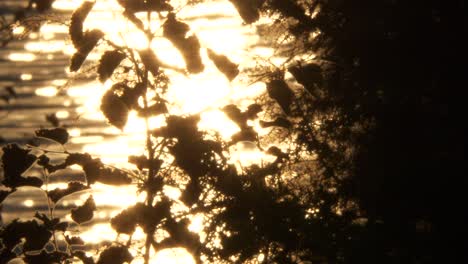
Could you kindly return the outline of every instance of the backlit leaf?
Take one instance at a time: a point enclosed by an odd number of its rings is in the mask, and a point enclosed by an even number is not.
[[[100,39],[104,36],[104,34],[101,30],[93,29],[95,30],[88,31],[84,34],[78,48],[78,51],[72,56],[70,66],[70,71],[73,72],[78,71],[89,54],[94,48],[97,44]]]
[[[67,143],[69,136],[69,135],[66,129],[62,128],[56,128],[52,129],[44,129],[36,130],[35,133],[37,137],[42,137],[53,140],[63,145],[63,144]]]
[[[106,51],[102,56],[100,60],[97,72],[98,72],[100,82],[104,82],[109,78],[110,78],[115,70],[121,62],[126,56],[125,54],[117,50],[112,50],[114,51]]]
[[[90,188],[86,186],[79,182],[71,182],[67,184],[69,186],[65,189],[63,189],[57,188],[48,192],[48,195],[51,200],[55,203],[56,203],[61,199],[66,196],[83,190],[89,189]]]
[[[150,49],[147,49],[143,50],[139,50],[138,52],[143,63],[146,69],[151,72],[156,77],[159,71],[159,67],[161,64],[160,60],[159,60],[154,52]]]
[[[82,4],[79,8],[74,11],[71,17],[71,23],[69,29],[69,33],[73,44],[76,49],[80,49],[81,43],[83,36],[83,23],[86,18],[93,7],[94,6],[94,2],[85,1]]]
[[[280,117],[279,117],[272,121],[264,121],[260,120],[259,123],[262,128],[265,128],[274,126],[286,128],[290,128],[291,126],[291,122],[284,118]]]
[[[218,70],[222,72],[227,78],[231,82],[239,73],[238,65],[230,61],[227,56],[223,55],[219,55],[214,52],[210,49],[207,49],[208,55],[208,56],[214,63]]]
[[[37,159],[35,155],[30,154],[30,150],[21,148],[16,144],[10,144],[3,147],[2,165],[4,173],[4,178],[2,182],[5,186],[12,188],[16,188],[22,186],[30,186],[39,187],[43,184],[42,180],[36,177],[22,177],[21,175],[28,169],[32,166]]]
[[[284,112],[288,115],[290,114],[290,107],[292,103],[294,95],[292,91],[287,84],[283,79],[273,79],[267,83],[267,89],[268,95],[278,103]]]
[[[109,123],[122,130],[127,122],[129,109],[125,103],[111,90],[108,90],[104,95],[102,99],[100,108],[103,113],[107,119]]]
[[[166,21],[163,25],[163,36],[170,40],[175,47],[180,51],[183,57],[186,64],[187,71],[190,73],[201,73],[204,69],[204,65],[203,65],[200,53],[200,44],[198,38],[194,35],[187,37],[186,35],[190,29],[188,25],[182,22],[178,21],[173,13],[170,13],[167,17]]]
[[[124,246],[111,246],[103,251],[100,255],[97,264],[117,264],[130,263],[133,259],[133,257],[130,252],[128,248]]]
[[[89,196],[89,197],[82,206],[80,206],[76,208],[71,209],[71,216],[74,221],[79,224],[89,221],[93,218],[96,207],[94,200],[92,196]]]
[[[259,9],[265,1],[266,0],[229,0],[235,7],[237,10],[239,14],[245,23],[250,24],[258,20],[259,18]]]
[[[39,254],[26,254],[24,260],[28,263],[45,263],[49,264],[58,263],[64,263],[64,261],[70,256],[64,252],[57,251],[51,252],[47,252],[46,250],[42,250]]]
[[[317,64],[310,63],[312,64],[302,65],[300,65],[288,68],[288,70],[294,77],[297,81],[298,82],[304,86],[304,88],[310,91],[317,86],[321,86],[323,82],[322,70],[320,66]]]
[[[99,176],[97,180],[98,181],[105,184],[112,185],[126,185],[131,184],[132,180],[126,172],[124,171],[108,167],[102,167],[99,172]]]
[[[6,248],[11,249],[17,245],[22,239],[25,239],[25,242],[23,246],[24,251],[37,250],[41,250],[48,241],[52,237],[52,233],[43,225],[38,224],[38,222],[34,220],[30,220],[25,222],[21,222],[17,219],[12,222],[3,228],[0,232],[0,236],[2,239],[3,244]]]

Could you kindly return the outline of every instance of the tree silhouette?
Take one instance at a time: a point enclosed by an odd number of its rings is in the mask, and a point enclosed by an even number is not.
[[[166,125],[156,129],[146,129],[146,151],[139,156],[129,156],[129,162],[136,165],[137,170],[129,171],[113,168],[86,153],[63,152],[62,163],[52,163],[49,158],[50,151],[39,146],[10,144],[3,147],[2,165],[4,173],[1,201],[22,186],[40,187],[47,183],[49,173],[75,165],[81,166],[87,183],[71,182],[66,189],[45,190],[49,205],[49,215],[36,213],[35,220],[25,221],[16,220],[0,229],[2,245],[1,260],[6,262],[18,256],[28,263],[64,262],[73,259],[88,263],[125,263],[135,258],[128,250],[138,243],[130,238],[138,226],[146,235],[141,256],[147,264],[151,247],[156,251],[183,246],[197,262],[332,263],[429,263],[461,259],[465,244],[446,245],[466,230],[463,217],[457,215],[462,208],[465,181],[457,172],[463,164],[464,142],[458,88],[465,83],[460,56],[466,24],[464,1],[447,3],[443,2],[360,1],[356,3],[340,0],[275,0],[253,1],[231,0],[245,24],[255,23],[261,16],[273,17],[273,23],[258,30],[285,60],[281,65],[266,64],[251,70],[252,76],[266,83],[265,95],[244,110],[233,104],[220,109],[241,129],[228,141],[214,140],[198,129],[200,114],[184,116],[170,114],[165,96],[171,82],[164,72],[170,69],[151,48],[137,50],[117,45],[96,29],[84,30],[83,23],[95,3],[86,1],[72,14],[69,34],[77,51],[71,58],[70,71],[79,71],[90,52],[100,46],[105,48],[97,68],[98,79],[102,82],[110,79],[114,84],[103,96],[100,108],[110,124],[122,130],[127,122],[129,111],[134,110],[148,122],[149,117],[163,115]],[[54,216],[53,207],[63,197],[92,187],[97,182],[116,185],[136,183],[147,199],[122,211],[109,222],[116,233],[129,235],[128,241],[117,240],[91,257],[71,246],[84,243],[79,237],[67,237],[68,251],[44,250],[47,243],[55,243],[55,233],[66,232],[69,224]],[[169,0],[119,0],[124,16],[152,42],[156,32],[135,14],[144,11],[148,19],[157,15],[163,29],[162,35],[178,49],[185,62],[184,74],[195,74],[204,71],[203,50],[195,34],[190,34],[190,25],[178,17]],[[227,161],[231,146],[245,141],[253,142],[273,161],[239,168]],[[239,73],[238,66],[227,57],[203,46],[219,71],[231,82]],[[96,206],[91,195],[82,205],[71,210],[72,220],[78,225],[92,219]],[[69,136],[64,128],[36,130],[36,135],[66,145]],[[207,219],[202,236],[188,230],[191,215],[201,214]],[[164,186],[175,186],[182,191],[179,199],[170,198],[163,191]],[[258,121],[261,126],[270,129],[269,135],[260,137],[249,121]],[[27,175],[30,166],[40,166],[44,172],[42,179]],[[162,239],[154,239],[159,230],[168,234]],[[175,204],[184,204],[185,211],[174,211]],[[280,141],[290,144],[287,148],[279,148]]]

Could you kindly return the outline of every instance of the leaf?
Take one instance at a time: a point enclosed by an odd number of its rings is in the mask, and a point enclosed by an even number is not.
[[[68,187],[65,189],[55,188],[57,189],[52,190],[47,193],[49,198],[55,203],[56,203],[61,199],[66,196],[83,190],[89,189],[90,188],[86,186],[79,182],[73,181],[75,182],[70,182],[68,183]]]
[[[323,83],[322,68],[317,64],[312,63],[302,66],[303,65],[294,66],[287,69],[301,85],[302,84],[306,90],[311,91],[312,89],[322,85]]]
[[[69,245],[84,245],[85,243],[80,237],[76,236],[71,236],[71,237],[67,235],[64,236],[66,241]]]
[[[246,141],[255,142],[258,140],[258,136],[253,127],[247,127],[236,133],[231,137],[231,145],[242,141]]]
[[[124,171],[112,168],[104,167],[102,168],[101,168],[99,172],[99,176],[97,180],[98,181],[105,184],[112,185],[126,185],[131,184],[132,180],[128,175],[128,173],[124,172]]]
[[[218,70],[222,72],[227,78],[231,82],[239,73],[238,65],[232,62],[224,55],[219,55],[215,53],[210,49],[207,49],[208,53],[208,57],[213,61]]]
[[[35,155],[30,154],[30,150],[21,148],[16,144],[10,144],[3,147],[2,165],[4,172],[4,178],[2,182],[5,186],[14,189],[21,186],[28,186],[39,187],[43,184],[42,180],[36,177],[23,177],[21,176],[26,170],[30,168],[37,159]]]
[[[127,106],[112,90],[108,90],[104,95],[102,99],[100,108],[103,113],[107,119],[109,123],[122,130],[127,122],[129,110]]]
[[[183,57],[186,64],[187,71],[190,73],[201,73],[204,69],[204,65],[203,65],[200,53],[200,44],[198,38],[194,35],[186,37],[186,35],[190,29],[188,25],[182,22],[178,21],[173,13],[168,13],[167,19],[163,25],[163,36],[167,38],[181,53]]]
[[[257,118],[258,118],[258,112],[259,114],[262,110],[262,106],[258,104],[252,104],[248,106],[246,112],[245,110],[244,114],[248,120],[253,120]]]
[[[229,0],[235,7],[237,10],[239,14],[245,23],[250,24],[257,21],[259,18],[259,9],[263,4],[266,0]]]
[[[141,83],[137,83],[133,88],[129,87],[125,82],[120,82],[113,85],[110,90],[112,90],[119,98],[125,104],[129,110],[132,109],[138,109],[139,107],[138,103],[138,99],[146,90],[146,89],[145,85]]]
[[[134,211],[134,206],[130,208],[126,209],[111,219],[111,225],[114,230],[119,234],[121,234],[121,233],[130,235],[133,234],[136,228],[137,224],[137,216]]]
[[[93,257],[88,257],[84,251],[78,250],[74,250],[76,251],[72,251],[72,255],[75,257],[76,257],[82,261],[83,263],[84,264],[95,264]]]
[[[165,222],[164,227],[170,235],[170,237],[163,240],[158,244],[158,248],[164,249],[165,248],[183,247],[187,249],[191,254],[195,255],[198,250],[200,246],[200,240],[199,235],[188,230],[188,223],[189,223],[188,219],[184,219],[177,222],[174,219],[170,218]]]
[[[282,159],[287,159],[288,157],[288,155],[286,153],[282,152],[279,148],[275,146],[270,146],[266,153],[270,155],[276,156],[277,158]]]
[[[280,127],[287,128],[287,129],[291,127],[291,122],[285,118],[279,117],[272,121],[264,121],[260,120],[259,123],[262,128],[266,128],[274,126]]]
[[[290,114],[290,107],[292,103],[294,95],[292,91],[287,84],[283,79],[274,79],[267,83],[267,89],[268,95],[278,103],[284,112],[288,115]]]
[[[14,192],[12,191],[0,190],[0,203],[2,203],[6,197],[12,193]]]
[[[25,256],[24,260],[28,263],[41,263],[47,264],[64,263],[64,261],[70,256],[64,252],[57,251],[49,252],[45,251],[47,250],[43,250],[38,254],[25,254]]]
[[[63,145],[68,142],[69,135],[66,129],[62,128],[56,128],[52,129],[44,129],[36,130],[35,133],[37,137],[41,137],[53,140]]]
[[[129,162],[136,165],[139,170],[143,170],[145,168],[149,169],[151,164],[151,163],[146,156],[142,155],[140,156],[129,156],[128,158],[128,162]],[[153,168],[153,170],[158,171],[163,163],[163,161],[158,159],[156,160],[154,160],[152,164]]]
[[[52,237],[52,233],[43,225],[39,225],[35,220],[30,220],[25,222],[21,222],[16,219],[9,224],[0,232],[0,236],[2,240],[4,246],[9,249],[12,249],[25,238],[25,242],[23,246],[25,252],[32,250],[41,250],[44,246],[50,239]]]
[[[71,38],[71,40],[75,48],[78,49],[80,48],[82,39],[83,37],[83,25],[84,21],[93,7],[94,6],[94,2],[85,1],[82,4],[79,8],[74,11],[71,17],[71,23],[69,29],[69,34]]]
[[[127,262],[130,263],[133,259],[133,257],[126,246],[111,246],[106,249],[100,254],[99,259],[96,264],[122,264]]]
[[[93,218],[94,212],[96,210],[96,206],[92,195],[90,195],[83,205],[73,209],[71,209],[71,216],[74,221],[79,224],[89,221]]]
[[[147,3],[147,7],[149,11],[160,12],[165,12],[172,11],[173,9],[173,7],[169,4],[167,3],[170,1],[166,0],[147,0],[146,3]]]
[[[261,106],[257,104],[253,104],[249,105],[246,111],[241,112],[241,111],[236,105],[232,104],[223,107],[222,110],[228,117],[238,125],[241,129],[246,128],[248,127],[247,122],[247,120],[253,120],[257,118],[257,114],[261,112],[262,111],[262,107]]]
[[[136,27],[142,31],[144,31],[144,25],[142,21],[138,18],[136,16],[134,13],[128,10],[125,10],[123,13],[124,16],[136,26]]]
[[[112,50],[114,51],[106,51],[102,56],[99,63],[98,69],[97,71],[99,76],[99,80],[103,83],[104,82],[109,78],[110,78],[115,70],[121,62],[126,57],[125,53],[123,53],[117,50]]]
[[[68,223],[66,222],[60,222],[60,219],[58,218],[53,218],[52,220],[46,215],[42,213],[36,212],[34,216],[36,218],[42,221],[46,229],[52,232],[56,230],[56,231],[60,231],[65,232],[68,227]]]
[[[154,52],[150,49],[146,49],[144,50],[139,50],[138,52],[141,59],[146,69],[151,72],[153,76],[157,76],[159,71],[159,67],[161,64],[160,60],[159,60]]]
[[[84,34],[81,41],[80,40],[80,45],[77,52],[73,55],[71,59],[70,70],[72,72],[78,71],[89,54],[94,48],[97,44],[100,39],[104,36],[104,34],[101,30],[93,29],[95,30],[88,31]]]
[[[161,102],[162,103],[157,103],[152,105],[147,108],[143,108],[138,111],[138,115],[141,117],[148,117],[155,116],[168,113],[168,109],[165,103]]]

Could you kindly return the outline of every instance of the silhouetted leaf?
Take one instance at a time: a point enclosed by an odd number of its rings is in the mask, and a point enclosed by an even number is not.
[[[132,180],[126,172],[124,171],[108,167],[102,167],[99,172],[99,176],[97,180],[98,181],[105,184],[112,185],[126,185],[131,184]]]
[[[163,36],[170,40],[175,47],[180,51],[185,61],[188,72],[193,73],[199,73],[204,70],[204,66],[201,59],[200,50],[200,44],[198,38],[194,35],[187,37],[186,34],[190,29],[188,25],[182,22],[178,21],[173,13],[169,13],[166,21],[163,25]]]
[[[250,24],[258,20],[259,18],[259,9],[265,1],[266,0],[228,0],[234,5],[238,12],[241,17],[245,23]]]
[[[60,222],[60,219],[58,218],[48,219],[50,218],[46,215],[42,213],[36,212],[34,216],[36,218],[42,221],[45,228],[50,231],[52,232],[55,231],[60,231],[64,232],[66,231],[68,227],[68,223],[66,222]]]
[[[23,222],[18,221],[16,218],[15,220],[3,228],[0,232],[0,236],[5,247],[9,249],[13,249],[17,244],[21,242],[21,239],[26,239],[23,247],[25,252],[32,250],[41,250],[44,246],[49,240],[52,236],[52,234],[44,225],[40,225],[34,220]]]
[[[218,70],[222,72],[227,78],[231,82],[239,73],[238,65],[232,62],[224,55],[219,55],[214,52],[210,49],[207,49],[208,55],[208,56],[214,63]]]
[[[104,95],[102,99],[100,108],[103,113],[110,123],[120,129],[123,129],[127,121],[128,115],[129,110],[126,104],[111,90],[108,90]]]
[[[146,0],[146,2],[148,10],[156,12],[172,11],[173,9],[173,8],[169,3],[168,4],[169,0]]]
[[[16,144],[10,144],[3,147],[2,165],[4,172],[4,178],[2,182],[5,186],[12,188],[16,188],[22,186],[30,186],[39,187],[43,184],[42,180],[36,177],[25,177],[27,178],[21,176],[25,171],[33,165],[37,158],[35,155],[30,154],[30,150],[21,148]]]
[[[57,188],[48,192],[48,195],[51,200],[55,203],[56,203],[61,199],[66,196],[83,190],[89,189],[90,188],[86,186],[79,182],[70,182],[69,181],[67,189],[63,189]]]
[[[5,198],[10,194],[12,193],[12,191],[0,190],[0,203],[2,203]]]
[[[222,110],[229,118],[237,124],[240,128],[247,127],[247,120],[245,116],[246,115],[243,115],[241,111],[236,105],[232,104],[231,104],[223,107]]]
[[[135,230],[138,223],[137,222],[137,214],[136,216],[134,206],[130,208],[126,209],[111,219],[111,225],[114,230],[119,234],[121,233],[130,235],[134,233]]]
[[[83,263],[84,264],[95,264],[95,262],[93,258],[91,256],[87,256],[85,252],[80,250],[75,250],[77,251],[73,251],[72,254],[74,256],[81,260]]]
[[[147,1],[141,0],[118,0],[119,4],[129,12],[145,12],[150,11],[157,12],[172,11],[173,7],[169,4],[167,0],[145,0]]]
[[[64,236],[66,241],[69,245],[84,245],[85,243],[80,237],[76,236],[71,236],[71,237],[67,235]]]
[[[123,53],[117,50],[112,50],[114,51],[106,51],[102,56],[100,60],[97,72],[98,72],[100,82],[104,82],[109,78],[110,78],[115,70],[121,62],[126,57],[125,53]]]
[[[74,221],[79,224],[89,221],[93,218],[94,212],[96,210],[96,206],[93,198],[91,194],[85,202],[83,205],[73,209],[71,209],[71,216]]]
[[[170,218],[165,221],[164,225],[164,229],[170,234],[170,237],[163,240],[158,244],[158,248],[164,249],[165,248],[183,247],[190,253],[195,255],[198,250],[200,246],[200,240],[199,235],[188,230],[188,226],[189,222],[188,219],[184,219],[177,222],[171,218]]]
[[[76,49],[80,49],[83,36],[83,25],[84,21],[93,7],[94,6],[94,2],[85,1],[82,4],[79,8],[74,11],[71,17],[71,23],[69,29],[69,34],[71,38],[71,40],[73,44]]]
[[[153,76],[157,76],[159,71],[159,67],[161,64],[160,60],[159,60],[154,52],[150,49],[145,49],[147,50],[139,50],[138,52],[143,63],[146,69],[151,72]]]
[[[258,140],[258,135],[253,128],[254,127],[247,127],[236,133],[231,137],[231,141],[230,145],[243,141],[257,142],[256,141]]]
[[[128,158],[128,162],[129,162],[136,165],[139,170],[143,170],[144,168],[149,169],[151,164],[153,170],[157,172],[164,161],[157,159],[152,162],[152,164],[151,163],[146,156],[142,155],[140,156],[129,156]]]
[[[291,114],[290,113],[290,107],[293,100],[294,95],[292,91],[287,84],[283,79],[273,79],[267,83],[267,91],[269,96],[276,101],[287,115]]]
[[[143,23],[133,12],[126,9],[123,13],[124,16],[130,21],[139,29],[142,31],[144,31],[144,25]]]
[[[72,56],[70,66],[70,71],[73,72],[78,71],[89,54],[94,48],[97,44],[100,39],[104,36],[104,33],[99,30],[95,29],[90,31],[85,32],[79,44],[80,45],[78,48],[77,52]]]
[[[294,77],[299,83],[303,85],[305,89],[309,90],[309,91],[314,88],[319,87],[323,84],[323,79],[321,67],[317,64],[313,64],[301,65],[300,65],[288,68],[288,70]]]
[[[66,129],[62,128],[55,128],[53,129],[44,129],[36,130],[35,133],[37,137],[42,137],[50,139],[55,141],[63,145],[63,144],[67,143],[69,136],[69,135]]]
[[[50,252],[50,253],[45,250],[43,250],[40,252],[41,253],[36,255],[28,254],[25,255],[24,260],[28,263],[54,264],[59,263],[63,263],[69,256],[64,252],[56,251]]]
[[[60,125],[60,122],[58,118],[57,117],[56,113],[50,113],[52,114],[47,114],[45,115],[46,121],[50,123],[52,126],[57,127]]]
[[[198,202],[202,189],[200,185],[197,181],[191,180],[186,186],[180,198],[181,201],[189,207],[190,207],[197,202]]]
[[[271,155],[275,156],[280,159],[284,159],[288,158],[288,155],[286,153],[282,152],[279,148],[275,146],[270,146],[266,153]]]
[[[246,116],[246,118],[250,120],[256,120],[254,119],[258,118],[258,112],[259,114],[262,110],[262,106],[258,104],[252,104],[248,106],[246,111],[242,113]]]
[[[272,121],[264,121],[260,120],[259,123],[261,127],[265,128],[273,126],[281,127],[286,128],[290,128],[291,126],[291,122],[285,118],[279,117]]]
[[[111,246],[103,251],[100,255],[97,264],[117,264],[130,263],[133,259],[133,257],[126,246]]]
[[[147,108],[142,108],[138,113],[139,116],[142,117],[148,117],[155,116],[168,113],[168,109],[165,103],[161,102],[162,103],[157,103],[152,105]]]
[[[222,110],[228,117],[238,125],[241,129],[246,128],[248,127],[247,122],[247,120],[253,120],[257,118],[257,114],[262,111],[262,109],[260,105],[256,104],[249,105],[247,110],[243,112],[241,112],[239,108],[235,105],[234,104],[230,104],[223,107]]]

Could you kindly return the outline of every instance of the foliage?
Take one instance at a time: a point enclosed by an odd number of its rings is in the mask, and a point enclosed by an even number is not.
[[[172,68],[161,61],[150,46],[142,50],[116,45],[97,29],[83,30],[83,24],[94,3],[86,1],[72,14],[69,35],[77,51],[71,58],[70,71],[79,71],[90,52],[99,47],[104,49],[96,70],[101,83],[110,80],[113,84],[103,96],[100,109],[111,125],[123,130],[132,109],[148,121],[150,117],[163,116],[166,124],[158,129],[146,129],[146,152],[128,159],[138,169],[132,172],[110,167],[86,153],[69,153],[64,146],[62,162],[50,162],[50,151],[39,146],[10,144],[3,147],[2,165],[4,172],[0,201],[24,186],[42,188],[49,202],[48,214],[36,213],[34,220],[16,220],[0,229],[0,236],[3,246],[0,256],[2,263],[19,256],[28,263],[64,262],[73,259],[88,263],[126,263],[138,257],[149,263],[151,247],[156,251],[182,246],[199,262],[254,262],[259,259],[266,263],[367,263],[436,262],[442,247],[439,238],[450,239],[449,233],[454,230],[441,212],[447,204],[455,204],[461,191],[444,198],[440,189],[454,188],[450,182],[439,178],[460,163],[462,134],[458,124],[451,121],[447,109],[452,91],[444,89],[461,78],[460,68],[441,69],[443,65],[450,65],[457,52],[450,51],[451,45],[459,46],[458,38],[445,30],[460,28],[459,11],[448,12],[455,5],[435,1],[428,3],[402,3],[398,1],[362,1],[357,4],[339,0],[262,0],[256,1],[230,0],[246,24],[254,23],[262,16],[273,17],[273,24],[265,29],[278,54],[286,58],[282,65],[264,64],[252,70],[252,75],[266,84],[266,92],[258,102],[242,109],[232,104],[220,108],[241,130],[228,141],[214,140],[198,128],[200,114],[184,116],[170,114],[165,96],[171,82],[164,72]],[[96,182],[115,185],[137,184],[139,191],[145,194],[145,200],[123,210],[109,222],[118,234],[129,235],[125,244],[118,238],[91,257],[71,246],[84,244],[79,236],[68,237],[70,224],[54,216],[54,207],[63,197],[92,188]],[[157,16],[162,27],[162,36],[177,48],[185,61],[185,74],[197,74],[204,70],[201,45],[196,35],[190,33],[190,25],[178,18],[170,0],[133,1],[119,0],[125,17],[152,42],[156,37],[156,30],[136,16],[142,12]],[[230,147],[246,141],[251,142],[274,160],[265,164],[237,167],[226,160]],[[74,165],[82,167],[86,183],[72,182],[64,189],[47,190],[50,174]],[[239,74],[238,65],[225,56],[203,46],[221,74],[231,81]],[[78,226],[91,220],[97,207],[90,195],[82,206],[71,209],[71,218]],[[69,135],[65,128],[36,130],[36,135],[66,145]],[[207,219],[202,233],[196,234],[188,230],[192,217],[200,214]],[[166,185],[181,189],[180,199],[170,198],[163,190]],[[68,250],[62,252],[57,246],[55,233],[65,234]],[[250,122],[257,121],[262,127],[272,129],[269,135],[260,137]],[[32,165],[43,169],[42,179],[27,174]],[[131,240],[138,227],[145,231],[145,242]],[[264,142],[292,142],[286,150]],[[426,56],[441,47],[447,48],[447,55]],[[142,244],[143,250],[135,254],[129,250]],[[443,35],[441,39],[431,39],[434,32]],[[54,250],[46,250],[46,244],[55,244]],[[162,239],[155,239],[160,232],[165,234]],[[177,211],[179,205],[186,209]]]

